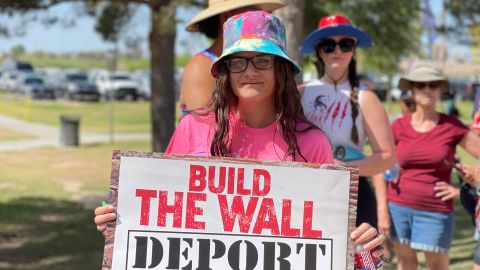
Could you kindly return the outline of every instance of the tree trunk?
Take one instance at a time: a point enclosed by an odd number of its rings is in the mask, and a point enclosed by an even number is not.
[[[176,34],[175,21],[175,14],[176,8],[175,1],[151,1],[151,17],[152,27],[149,40],[151,59],[151,93],[152,143],[153,152],[164,152],[174,131],[175,115],[174,71],[174,46]]]
[[[304,37],[304,16],[305,0],[289,0],[287,6],[276,11],[274,13],[284,24],[286,28],[286,36],[289,56],[299,65],[302,66],[303,58],[300,52],[300,47],[303,41]],[[298,83],[302,83],[302,78],[301,74],[296,77]]]

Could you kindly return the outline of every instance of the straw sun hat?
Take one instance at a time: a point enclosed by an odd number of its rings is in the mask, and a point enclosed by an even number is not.
[[[195,32],[198,31],[198,24],[199,22],[222,13],[249,6],[258,6],[264,11],[270,12],[274,10],[285,6],[286,5],[283,1],[279,0],[208,0],[208,7],[193,17],[187,25],[186,29],[191,32]]]
[[[450,87],[450,85],[446,77],[444,77],[440,70],[430,65],[422,64],[423,65],[418,65],[413,68],[407,75],[402,76],[397,87],[401,90],[406,91],[411,90],[411,82],[428,82],[437,81],[441,82],[441,86],[443,91],[447,91]]]

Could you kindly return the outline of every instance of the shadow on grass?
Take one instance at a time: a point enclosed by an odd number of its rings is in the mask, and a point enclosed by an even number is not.
[[[78,204],[64,200],[56,200],[38,197],[23,197],[4,203],[0,203],[0,269],[30,269],[41,270],[46,269],[81,270],[101,269],[101,265],[103,253],[103,236],[97,232],[93,222],[93,212],[82,207]]]

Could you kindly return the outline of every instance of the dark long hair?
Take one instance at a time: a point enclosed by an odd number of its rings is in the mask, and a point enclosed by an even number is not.
[[[198,22],[198,31],[202,33],[209,38],[213,39],[217,38],[219,34],[220,16],[216,15]]]
[[[359,145],[359,138],[358,129],[356,123],[356,119],[359,114],[359,85],[360,85],[356,69],[356,61],[353,55],[348,67],[348,78],[351,88],[350,94],[351,114],[353,126],[351,132],[351,139],[354,144]],[[323,61],[318,52],[319,51],[318,44],[316,49],[317,55],[317,61],[314,63],[321,78],[324,75],[325,71],[325,65]]]
[[[288,148],[283,159],[291,157],[294,162],[297,154],[305,161],[307,161],[302,154],[298,144],[296,132],[301,132],[317,127],[305,118],[296,84],[292,64],[280,57],[276,57],[274,66],[275,70],[275,112],[278,116],[278,121],[281,128],[281,135],[288,145]],[[231,156],[231,139],[229,136],[230,127],[229,120],[230,113],[233,113],[238,104],[238,98],[231,89],[229,73],[225,63],[221,62],[218,67],[218,75],[216,83],[216,87],[210,105],[211,110],[214,111],[217,128],[214,135],[211,146],[211,152],[212,156]],[[296,126],[300,123],[306,123],[306,128],[301,130]]]

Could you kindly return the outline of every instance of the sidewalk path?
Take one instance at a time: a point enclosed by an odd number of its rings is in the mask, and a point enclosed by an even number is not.
[[[0,127],[33,136],[36,138],[29,139],[6,141],[0,142],[0,152],[7,151],[16,151],[49,146],[60,147],[60,129],[46,125],[28,122],[5,116],[0,116]],[[84,132],[79,134],[79,139],[81,144],[88,143],[108,142],[110,138],[109,134],[97,133],[90,133]],[[150,134],[146,133],[127,133],[125,134],[114,134],[114,141],[146,140],[151,138]]]

